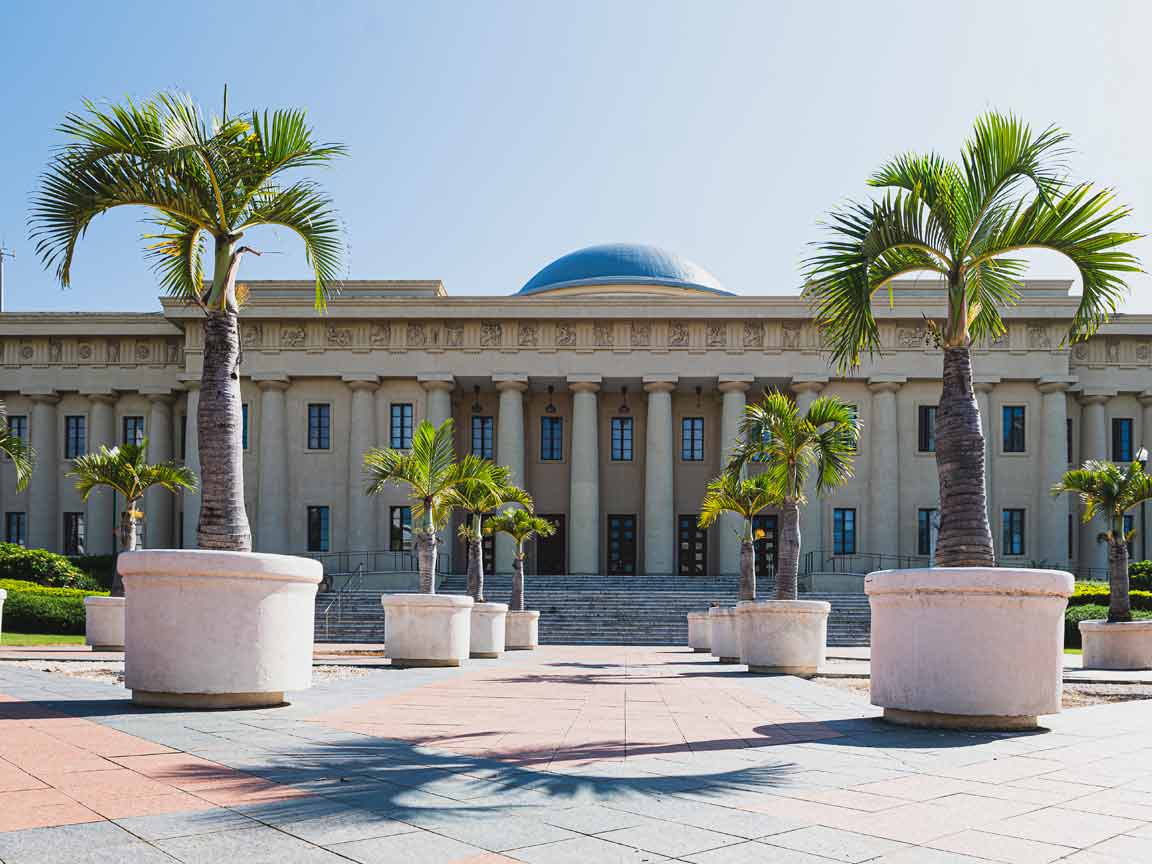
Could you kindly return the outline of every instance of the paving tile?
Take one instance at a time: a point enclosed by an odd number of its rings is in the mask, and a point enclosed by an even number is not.
[[[938,804],[939,799],[930,802],[917,802],[875,813],[862,813],[839,821],[838,828],[906,843],[922,844],[939,837],[945,836],[984,822],[996,821],[996,815],[978,817]],[[984,798],[992,805],[1002,805],[1007,803]]]
[[[977,830],[967,830],[932,840],[928,845],[933,848],[955,853],[969,855],[1003,864],[1047,864],[1075,852],[1073,848],[1040,841],[994,834]]]
[[[256,823],[244,815],[225,808],[213,808],[205,810],[177,812],[158,815],[133,816],[115,819],[116,824],[137,836],[150,841],[243,828],[256,827]]]
[[[516,859],[527,864],[608,864],[653,864],[668,861],[666,857],[651,852],[609,842],[597,837],[581,837],[573,839],[517,850],[514,854]]]
[[[763,842],[749,841],[687,856],[680,859],[691,864],[829,864],[831,859],[825,857],[779,847],[767,847]]]
[[[602,839],[670,857],[679,857],[739,843],[744,838],[671,822],[656,822],[650,824],[615,830],[599,835]]]
[[[777,835],[760,841],[770,846],[777,846],[853,864],[906,848],[904,844],[881,838],[837,829],[813,826]]]
[[[483,850],[437,834],[422,830],[403,834],[331,845],[331,850],[348,859],[366,864],[397,864],[402,861],[423,864],[444,864],[484,854]]]
[[[412,824],[485,850],[498,852],[555,842],[576,837],[576,833],[536,819],[519,816],[478,812],[465,806],[430,809],[418,815],[407,812],[396,812],[396,817]]]
[[[656,821],[648,817],[598,805],[586,805],[562,810],[551,810],[540,818],[553,825],[583,834],[594,834],[651,823]]]
[[[216,832],[156,841],[156,846],[185,864],[216,864],[234,861],[250,864],[336,864],[342,860],[339,856],[319,847],[271,828],[257,827]]]
[[[70,864],[83,860],[85,855],[95,850],[137,850],[147,847],[137,837],[120,827],[108,822],[39,828],[0,834],[0,859],[7,864]]]
[[[1128,835],[1118,835],[1093,846],[1088,851],[1122,861],[1141,862],[1145,864],[1152,858],[1152,844],[1145,838]]]
[[[986,860],[965,855],[918,847],[884,855],[870,860],[870,864],[986,864]]]
[[[991,833],[1042,841],[1081,849],[1101,842],[1113,836],[1141,827],[1142,823],[1133,820],[1097,814],[1082,813],[1058,807],[1053,807],[986,824],[983,830]]]

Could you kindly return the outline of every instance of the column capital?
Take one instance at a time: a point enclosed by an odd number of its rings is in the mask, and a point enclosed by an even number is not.
[[[793,378],[791,382],[791,387],[794,392],[799,393],[809,392],[818,393],[824,389],[828,382],[828,378],[820,376],[811,376],[800,378]]]
[[[721,393],[738,392],[742,393],[748,391],[751,387],[755,377],[751,375],[727,375],[721,376],[718,380],[718,388]]]
[[[1115,391],[1102,391],[1096,390],[1094,391],[1085,391],[1081,393],[1079,398],[1081,403],[1085,405],[1103,405],[1109,400],[1117,395]]]
[[[290,379],[286,378],[262,378],[258,380],[254,379],[254,382],[262,392],[275,391],[284,391],[288,389],[291,383]]]
[[[104,404],[115,404],[119,398],[119,394],[111,391],[105,391],[83,392],[79,394],[93,402]]]
[[[1143,406],[1152,406],[1152,389],[1147,389],[1138,394],[1137,398]]]
[[[974,380],[973,383],[973,388],[976,393],[981,393],[985,394],[990,393],[994,390],[996,385],[1000,382],[999,378],[992,379]]]
[[[1066,391],[1076,383],[1075,379],[1055,378],[1043,378],[1038,381],[1037,385],[1037,389],[1043,394],[1057,393]]]
[[[497,391],[502,392],[508,391],[517,392],[525,392],[528,388],[528,375],[498,375],[491,376]]]
[[[427,391],[431,392],[436,391],[445,391],[450,392],[455,389],[455,381],[454,376],[447,374],[432,373],[430,374],[417,376],[418,383]]]
[[[874,377],[868,379],[868,386],[872,393],[876,394],[889,393],[893,394],[897,393],[904,384],[907,383],[907,379],[903,377]]]
[[[594,381],[578,380],[574,381],[568,380],[568,390],[577,393],[597,393],[600,389],[600,384]]]
[[[61,399],[60,394],[53,390],[21,390],[21,395],[27,397],[35,404],[55,405]]]
[[[643,384],[644,391],[650,393],[670,393],[675,389],[677,380],[662,380],[658,379],[652,380],[645,378]]]
[[[140,394],[146,396],[150,402],[156,405],[171,405],[175,400],[175,396],[170,392],[159,392],[145,393]]]
[[[379,387],[380,381],[379,376],[372,375],[358,376],[347,375],[342,377],[342,381],[353,391],[366,391],[370,392],[374,391]]]

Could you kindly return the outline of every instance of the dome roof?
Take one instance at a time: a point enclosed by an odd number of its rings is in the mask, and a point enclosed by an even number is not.
[[[695,263],[675,254],[655,247],[637,244],[606,244],[583,248],[560,257],[539,271],[519,290],[518,295],[531,295],[586,286],[654,286],[723,295],[730,295],[713,275]]]

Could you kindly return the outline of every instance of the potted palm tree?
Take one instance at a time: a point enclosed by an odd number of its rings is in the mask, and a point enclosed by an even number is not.
[[[756,583],[753,520],[755,516],[776,502],[769,475],[761,474],[748,478],[738,466],[728,466],[720,475],[709,483],[702,503],[699,524],[701,528],[712,527],[726,512],[736,514],[742,521],[742,531],[738,536],[740,543],[739,569],[740,577],[739,599],[743,602],[753,602],[756,598]],[[717,632],[714,637],[709,613],[688,613],[689,645],[699,651],[707,642],[707,650],[717,649],[713,652],[723,662],[730,661],[731,656],[738,656],[741,662],[747,662],[738,619],[730,614],[716,613]]]
[[[382,494],[389,485],[407,487],[412,504],[412,514],[419,527],[413,531],[419,570],[419,593],[384,595],[381,600],[385,615],[386,652],[395,667],[459,666],[469,656],[472,597],[436,594],[437,531],[443,527],[451,510],[451,496],[458,484],[475,480],[485,467],[471,462],[466,466],[455,459],[453,422],[450,418],[437,428],[427,421],[421,422],[414,431],[409,449],[372,448],[365,453],[363,463],[369,482],[366,494]]]
[[[85,503],[96,488],[109,488],[122,497],[124,506],[119,523],[119,548],[121,553],[136,551],[140,522],[145,515],[137,508],[149,488],[158,487],[174,494],[195,489],[197,479],[191,470],[172,462],[153,464],[147,462],[147,438],[139,444],[127,444],[110,449],[103,445],[98,452],[83,455],[73,460],[72,467],[66,476],[76,478],[76,488]],[[125,594],[123,581],[118,571],[114,574],[110,597],[94,596],[85,599],[86,625],[86,642],[96,650],[123,650],[125,637]]]
[[[22,492],[27,488],[35,463],[35,453],[23,438],[13,433],[7,421],[7,412],[5,404],[0,400],[0,453],[9,458],[13,464],[16,476],[16,492]],[[2,620],[3,607],[8,593],[0,588],[0,620]]]
[[[816,495],[823,495],[843,485],[852,477],[853,461],[860,434],[860,424],[852,408],[836,396],[817,397],[802,415],[793,399],[778,391],[767,392],[760,402],[748,405],[741,426],[741,439],[725,473],[739,473],[754,461],[763,471],[755,480],[765,497],[776,501],[779,509],[778,562],[775,577],[775,600],[743,603],[737,607],[738,630],[744,660],[752,672],[813,676],[825,660],[827,624],[831,604],[821,601],[801,601],[797,599],[800,550],[800,508],[808,503],[804,491],[808,478],[814,475]]]
[[[524,572],[526,551],[525,544],[530,538],[552,536],[557,529],[554,523],[525,509],[513,508],[487,518],[483,529],[488,533],[503,533],[512,538],[515,546],[513,569],[512,588],[506,622],[506,639],[505,646],[507,650],[533,650],[539,645],[539,611],[525,609]]]
[[[64,287],[69,284],[75,248],[97,216],[118,207],[143,207],[153,228],[146,249],[164,291],[200,308],[203,351],[197,421],[202,493],[195,549],[134,551],[119,555],[118,567],[133,601],[127,612],[125,684],[137,702],[189,707],[259,706],[282,703],[284,690],[304,689],[311,684],[314,596],[323,571],[319,562],[299,557],[252,553],[251,534],[244,505],[241,434],[239,307],[236,280],[243,259],[260,251],[240,241],[263,226],[279,226],[300,239],[315,279],[315,307],[322,311],[341,274],[342,231],[330,199],[314,181],[293,173],[323,165],[345,152],[343,146],[318,142],[300,109],[230,113],[226,91],[222,113],[210,121],[187,95],[169,93],[103,108],[87,101],[83,111],[68,114],[58,129],[66,141],[50,160],[32,204],[30,223],[39,255]],[[210,277],[204,262],[211,255]]]
[[[1125,468],[1112,462],[1089,460],[1079,469],[1069,471],[1051,489],[1053,496],[1068,493],[1077,494],[1083,503],[1083,519],[1086,524],[1099,515],[1106,527],[1100,538],[1108,544],[1110,599],[1107,620],[1080,621],[1079,628],[1082,639],[1084,668],[1115,670],[1152,669],[1152,620],[1132,620],[1128,570],[1129,558],[1128,548],[1135,531],[1125,529],[1125,515],[1144,502],[1152,500],[1152,478],[1143,467],[1149,453],[1142,447],[1135,460]]]
[[[806,263],[806,293],[835,367],[846,372],[882,347],[872,304],[876,292],[888,292],[890,304],[900,277],[914,274],[935,277],[946,309],[945,320],[929,325],[942,353],[943,384],[936,419],[936,455],[940,489],[936,568],[872,573],[865,582],[872,609],[872,698],[890,720],[920,725],[999,728],[1035,725],[1036,715],[1059,711],[1062,649],[1060,621],[1073,578],[1059,571],[996,569],[987,512],[984,433],[973,388],[971,346],[1005,333],[1002,312],[1017,301],[1019,279],[1027,267],[1019,252],[1043,248],[1062,254],[1076,266],[1084,289],[1066,339],[1086,339],[1111,315],[1126,292],[1125,275],[1140,271],[1139,260],[1122,248],[1140,235],[1116,229],[1130,210],[1116,204],[1112,191],[1069,181],[1061,174],[1067,134],[1053,126],[1037,133],[1016,117],[991,112],[979,117],[957,163],[934,153],[901,155],[880,168],[869,183],[888,192],[877,201],[851,204],[831,215],[827,236]]]
[[[468,517],[460,532],[468,547],[468,588],[473,600],[470,641],[470,656],[474,658],[498,658],[505,649],[507,604],[487,602],[484,595],[483,536],[483,519],[485,514],[512,503],[531,509],[534,503],[526,491],[510,483],[510,470],[469,453],[459,461],[457,471],[462,479],[450,490],[447,499],[449,507],[464,510]]]

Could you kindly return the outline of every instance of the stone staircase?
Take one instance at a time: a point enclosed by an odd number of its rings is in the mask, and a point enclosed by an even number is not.
[[[553,576],[527,578],[527,607],[541,611],[540,636],[543,644],[605,644],[668,645],[687,644],[686,613],[706,610],[711,600],[734,605],[738,595],[738,580],[734,577],[696,578],[672,577]],[[384,622],[379,591],[347,591],[336,605],[334,593],[318,594],[316,620],[316,641],[341,642],[383,642]],[[867,598],[861,593],[803,593],[801,599],[827,600],[833,608],[828,627],[829,646],[857,646],[869,644],[870,618]],[[507,603],[512,577],[496,575],[485,578],[487,599]],[[440,593],[466,594],[466,576],[444,576]],[[760,580],[760,597],[771,597],[771,580]]]

